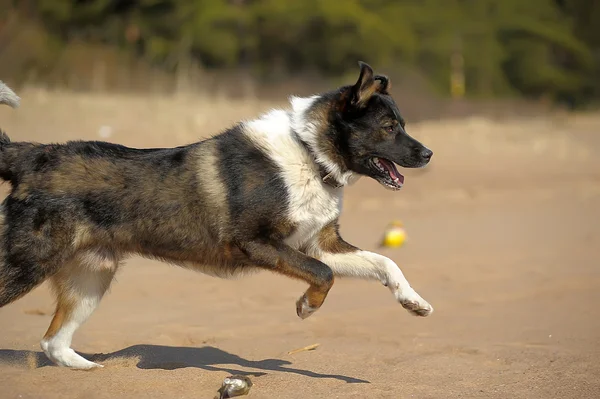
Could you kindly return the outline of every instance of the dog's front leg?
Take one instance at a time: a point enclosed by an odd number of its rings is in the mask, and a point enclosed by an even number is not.
[[[426,301],[413,289],[396,263],[385,256],[375,253],[361,250],[345,242],[339,235],[336,221],[321,230],[318,235],[305,249],[306,254],[321,260],[331,268],[335,276],[346,277],[353,277],[365,279],[377,280],[387,286],[401,305],[411,313],[418,316],[427,316],[433,312],[433,307]]]
[[[305,319],[321,307],[334,281],[333,271],[325,264],[296,250],[281,242],[259,240],[261,241],[249,241],[239,244],[240,249],[245,253],[254,265],[291,277],[303,280],[311,285],[296,303],[297,313],[300,318]]]

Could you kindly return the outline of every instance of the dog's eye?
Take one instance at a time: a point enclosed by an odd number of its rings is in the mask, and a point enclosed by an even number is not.
[[[389,125],[391,126],[386,126],[385,129],[387,132],[392,133],[395,131],[395,126],[393,125]]]

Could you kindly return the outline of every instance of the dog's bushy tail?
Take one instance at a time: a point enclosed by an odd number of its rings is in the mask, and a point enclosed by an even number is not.
[[[0,104],[4,104],[8,105],[13,108],[19,107],[20,103],[20,97],[12,90],[5,84],[0,80]]]
[[[12,157],[7,154],[7,150],[11,143],[9,136],[0,129],[0,178],[7,181],[12,179],[11,164],[11,159]],[[0,104],[6,104],[13,108],[17,108],[20,104],[20,97],[11,89],[0,80]]]

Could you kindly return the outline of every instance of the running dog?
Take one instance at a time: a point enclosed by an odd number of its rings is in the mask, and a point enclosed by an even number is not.
[[[10,304],[49,278],[57,297],[56,312],[41,343],[42,350],[57,365],[78,369],[88,369],[101,366],[83,358],[70,347],[74,331],[94,312],[121,263],[128,255],[140,255],[220,277],[227,277],[260,268],[305,281],[310,286],[296,303],[297,314],[303,320],[321,307],[336,277],[352,277],[381,281],[403,307],[416,316],[428,316],[434,309],[413,289],[398,266],[385,256],[359,249],[339,236],[338,225],[344,187],[360,176],[369,176],[390,190],[400,190],[405,180],[394,164],[407,168],[425,167],[433,152],[406,133],[404,120],[389,92],[390,81],[386,76],[374,75],[372,68],[361,62],[358,82],[309,98],[291,97],[289,110],[272,110],[257,119],[241,123],[207,140],[176,148],[138,149],[98,141],[71,141],[64,144],[42,144],[11,141],[5,133],[0,134],[0,177],[11,184],[11,191],[0,208],[0,307]]]

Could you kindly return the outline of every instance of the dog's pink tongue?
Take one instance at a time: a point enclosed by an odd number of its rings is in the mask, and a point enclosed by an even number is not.
[[[397,180],[401,183],[399,184],[404,184],[404,176],[398,172],[398,171],[394,164],[391,162],[380,158],[379,160],[388,172],[390,176],[393,180]]]

